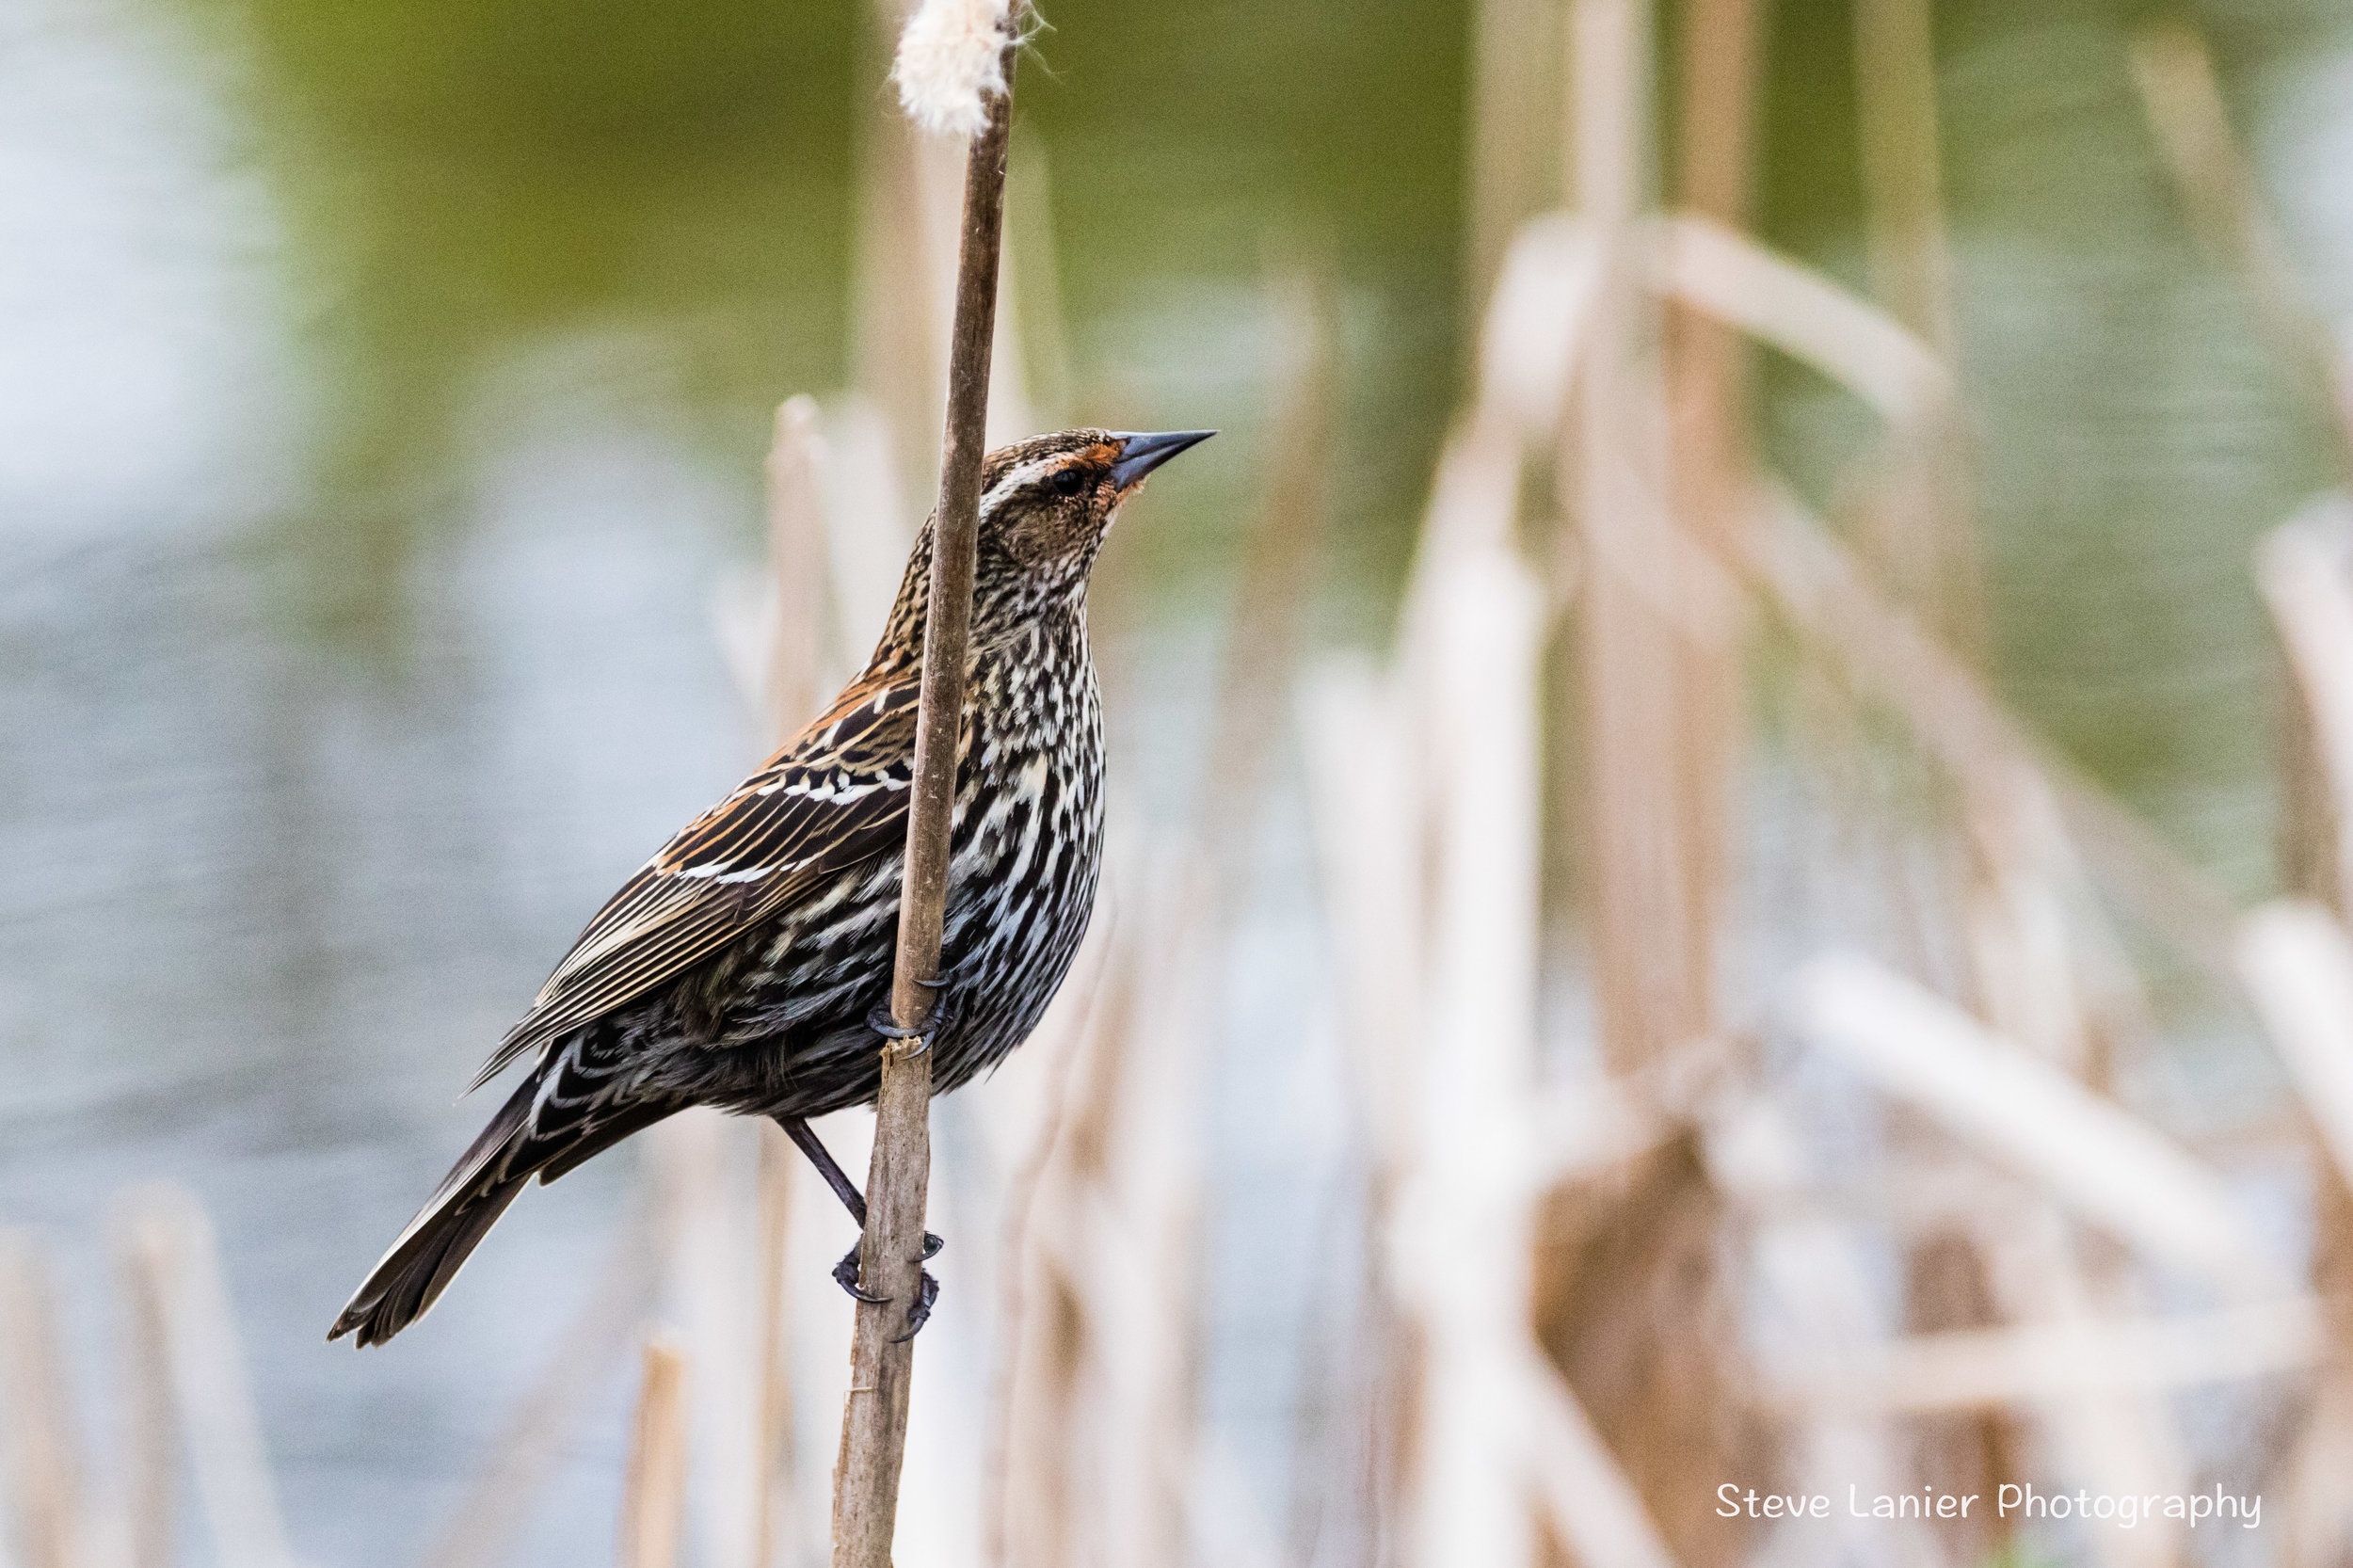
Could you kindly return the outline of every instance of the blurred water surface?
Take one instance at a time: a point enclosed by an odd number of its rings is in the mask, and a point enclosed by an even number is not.
[[[122,1182],[167,1175],[194,1186],[216,1212],[299,1551],[320,1563],[399,1563],[422,1545],[592,1272],[630,1181],[630,1157],[602,1160],[524,1205],[431,1320],[387,1355],[320,1342],[343,1296],[488,1109],[452,1096],[595,904],[667,831],[730,784],[757,746],[710,629],[713,580],[760,552],[758,467],[775,402],[847,378],[857,126],[881,89],[878,48],[855,5],[423,0],[10,0],[0,20],[0,1215],[60,1238],[88,1384],[107,1361],[101,1223]],[[1096,603],[1122,769],[1146,814],[1173,818],[1193,792],[1203,680],[1260,463],[1272,348],[1257,314],[1271,258],[1327,255],[1343,299],[1345,399],[1321,639],[1377,641],[1460,372],[1465,14],[1456,5],[1151,7],[1070,0],[1023,81],[1023,135],[1046,152],[1076,419],[1130,427],[1225,425],[1228,437],[1163,479],[1107,555]],[[1939,8],[1948,187],[1997,670],[2014,698],[2242,892],[2265,886],[2269,822],[2265,646],[2245,569],[2249,542],[2333,472],[2317,409],[2261,342],[2236,280],[2197,250],[2173,206],[2124,70],[2122,6],[1979,0]],[[1218,1311],[1236,1337],[1211,1368],[1210,1416],[1265,1434],[1287,1431],[1322,1129],[1280,1113],[1313,1102],[1314,1060],[1289,1061],[1302,856],[1280,853],[1233,1012],[1250,1048],[1218,1054],[1219,1266]],[[2353,52],[2342,6],[2207,7],[2233,102],[2322,302],[2353,311]],[[1852,281],[1862,275],[1845,11],[1782,7],[1766,113],[1768,237]],[[1768,366],[1769,452],[1801,485],[1824,492],[1860,438],[1856,412],[1794,366]],[[531,1561],[576,1561],[609,1549],[619,1388],[534,1530]]]

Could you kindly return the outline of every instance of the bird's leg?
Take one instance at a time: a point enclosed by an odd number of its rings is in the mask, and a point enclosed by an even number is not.
[[[805,1117],[778,1116],[775,1118],[791,1141],[803,1152],[862,1230],[868,1214],[864,1198],[815,1133]],[[835,1279],[851,1297],[870,1304],[881,1304],[890,1298],[868,1294],[860,1287],[857,1247],[853,1247],[831,1272]],[[920,1329],[937,1295],[937,1283],[925,1272],[921,1275],[917,1304],[911,1310],[912,1333]],[[927,1261],[944,1247],[944,1239],[926,1231],[921,1257]]]
[[[777,1116],[776,1120],[790,1140],[805,1154],[862,1231],[868,1209],[862,1195],[819,1139],[805,1117]],[[872,1295],[859,1288],[858,1248],[853,1247],[832,1271],[834,1279],[855,1299],[873,1305],[887,1302],[889,1298]]]
[[[867,1210],[864,1198],[815,1133],[805,1117],[776,1116],[776,1120],[788,1137],[811,1162],[856,1224],[862,1228],[866,1221]]]

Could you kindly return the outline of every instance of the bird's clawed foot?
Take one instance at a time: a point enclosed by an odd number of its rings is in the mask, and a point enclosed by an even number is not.
[[[837,1263],[832,1272],[834,1279],[855,1300],[867,1304],[885,1304],[892,1298],[867,1293],[861,1286],[858,1248],[855,1247]],[[938,1295],[938,1282],[926,1271],[920,1271],[917,1297],[908,1313],[908,1332],[892,1342],[903,1342],[913,1337],[927,1322]],[[920,1258],[927,1262],[944,1248],[944,1240],[936,1234],[925,1232]]]
[[[917,1300],[909,1310],[907,1333],[893,1339],[892,1343],[903,1343],[913,1338],[927,1322],[938,1294],[937,1281],[926,1270],[920,1272]]]
[[[935,996],[929,1027],[919,1031],[905,1029],[898,1024],[888,1002],[878,1003],[868,1012],[866,1020],[870,1028],[886,1039],[902,1041],[936,1032],[951,1026],[960,1014],[959,994],[950,984],[952,977],[968,963],[969,959],[948,968],[940,977],[917,982]]]
[[[869,1304],[884,1304],[890,1299],[886,1296],[874,1295],[865,1292],[860,1287],[860,1272],[859,1248],[855,1246],[839,1260],[832,1272],[832,1277],[856,1301]]]

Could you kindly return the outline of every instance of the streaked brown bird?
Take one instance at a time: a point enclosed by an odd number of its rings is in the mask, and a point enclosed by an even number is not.
[[[928,520],[914,548],[886,630],[868,665],[818,718],[725,798],[673,837],[598,913],[475,1080],[476,1088],[525,1056],[532,1068],[351,1299],[328,1336],[384,1342],[425,1312],[529,1180],[551,1181],[632,1134],[692,1105],[776,1118],[862,1226],[864,1200],[808,1126],[810,1118],[875,1099],[894,956],[933,539]],[[952,836],[952,874],[933,1035],[935,1094],[954,1089],[1000,1061],[1031,1032],[1066,973],[1091,917],[1103,842],[1104,732],[1083,609],[1089,574],[1118,508],[1156,468],[1214,432],[1140,434],[1080,428],[993,451],[984,466],[973,609]],[[920,1328],[935,1289],[927,1278],[909,1318]],[[835,1275],[858,1294],[855,1251]]]

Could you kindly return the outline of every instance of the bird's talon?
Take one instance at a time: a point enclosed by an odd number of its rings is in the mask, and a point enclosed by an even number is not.
[[[888,1003],[877,1004],[869,1010],[865,1019],[869,1027],[884,1038],[894,1041],[924,1037],[950,1027],[961,1014],[957,1000],[959,993],[944,989],[947,984],[944,980],[918,981],[936,993],[929,1022],[923,1030],[910,1030],[899,1025]]]
[[[853,1299],[867,1304],[883,1304],[890,1301],[889,1297],[871,1294],[861,1289],[858,1249],[855,1247],[837,1263],[832,1272],[832,1277]]]
[[[928,1320],[938,1294],[938,1282],[925,1270],[920,1274],[917,1298],[908,1314],[909,1328],[905,1334],[894,1339],[892,1343],[904,1343],[920,1333]]]

